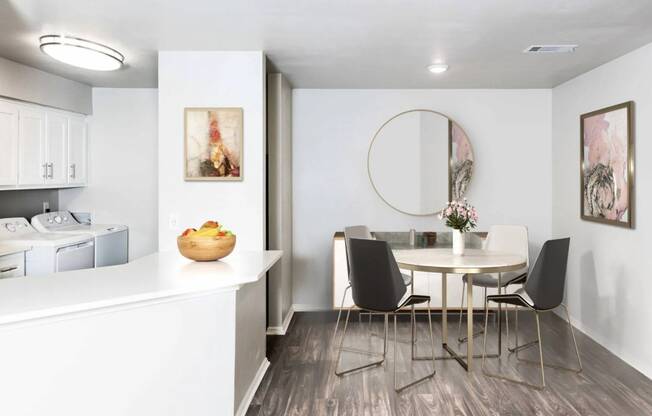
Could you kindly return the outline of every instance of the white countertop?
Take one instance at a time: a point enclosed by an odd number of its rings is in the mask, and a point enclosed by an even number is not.
[[[282,251],[249,251],[235,252],[218,262],[195,262],[182,257],[177,251],[155,253],[135,260],[127,264],[93,269],[71,271],[36,277],[13,278],[0,280],[0,325],[102,308],[158,299],[226,290],[234,290],[245,284],[257,281],[281,258]]]
[[[0,256],[2,256],[9,255],[26,251],[31,250],[31,246],[16,244],[0,243]]]

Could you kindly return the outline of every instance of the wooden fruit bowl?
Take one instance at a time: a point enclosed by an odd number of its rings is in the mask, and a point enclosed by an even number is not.
[[[186,258],[197,261],[215,261],[227,256],[233,251],[236,241],[235,234],[228,236],[221,236],[211,237],[201,236],[197,237],[189,236],[185,237],[179,236],[177,239],[177,245],[180,252]]]

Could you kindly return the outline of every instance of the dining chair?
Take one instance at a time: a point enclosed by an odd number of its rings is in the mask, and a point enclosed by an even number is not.
[[[349,245],[349,240],[353,238],[370,240],[375,239],[366,225],[357,225],[355,226],[349,226],[344,229],[345,252],[348,278],[348,284],[344,291],[342,296],[341,305],[339,309],[336,323],[332,338],[334,342],[341,318],[342,311],[344,308],[344,304],[348,290],[351,288],[350,277]],[[410,275],[402,274],[402,277],[406,285],[412,285],[412,279]],[[371,321],[371,313],[369,317]]]
[[[383,351],[379,360],[344,370],[340,370],[340,363],[350,315],[352,308],[348,308],[337,356],[335,375],[340,376],[367,368],[382,365],[386,359],[389,315],[393,315],[394,327],[394,361],[393,369],[394,389],[398,393],[409,387],[433,377],[435,373],[435,347],[430,306],[430,296],[411,294],[405,297],[407,290],[405,282],[396,262],[388,243],[384,241],[352,238],[348,242],[351,288],[354,305],[360,309],[384,315],[384,336]],[[397,358],[398,354],[397,331],[397,312],[405,307],[426,302],[432,352],[432,371],[422,377],[400,386],[397,379]],[[415,317],[411,314],[411,326]]]
[[[527,274],[529,263],[529,255],[528,232],[527,227],[518,225],[495,225],[490,227],[484,249],[494,251],[506,252],[523,256],[526,260],[526,266],[521,270],[510,272],[505,272],[500,275],[500,288],[503,289],[510,285],[517,284],[524,284],[527,278]],[[472,286],[481,287],[484,289],[484,309],[487,310],[487,289],[497,289],[499,286],[499,280],[496,274],[473,274]],[[463,284],[461,305],[458,324],[458,342],[463,343],[467,340],[461,333],[461,327],[463,315],[466,286],[468,283],[468,275],[464,274],[462,278]],[[505,314],[507,333],[507,339],[509,339],[509,324],[507,310]],[[474,337],[483,334],[483,329],[473,334]]]
[[[582,366],[579,351],[566,305],[562,304],[566,277],[566,270],[570,238],[563,238],[545,242],[537,260],[523,288],[521,288],[510,294],[492,295],[486,297],[486,301],[513,305],[517,307],[515,321],[516,340],[515,355],[521,361],[539,364],[541,373],[541,384],[537,385],[513,378],[487,372],[485,368],[488,310],[485,310],[484,339],[482,361],[482,370],[485,375],[513,382],[538,389],[545,389],[545,378],[544,367],[548,367],[571,371],[578,373],[582,371]],[[555,365],[544,365],[539,315],[543,312],[549,312],[560,306],[564,309],[578,362],[578,369],[569,368]],[[537,339],[518,346],[518,308],[524,308],[534,312],[537,332]],[[539,350],[539,362],[523,359],[518,356],[518,352],[538,344]]]

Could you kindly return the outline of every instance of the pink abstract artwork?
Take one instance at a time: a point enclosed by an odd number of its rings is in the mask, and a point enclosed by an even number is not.
[[[631,225],[630,140],[630,102],[591,113],[582,116],[582,218],[590,220],[595,220],[627,226]]]
[[[450,171],[451,200],[454,201],[461,199],[465,194],[473,173],[473,164],[474,160],[473,153],[470,141],[468,137],[462,128],[454,122],[450,122],[451,152],[451,173]]]

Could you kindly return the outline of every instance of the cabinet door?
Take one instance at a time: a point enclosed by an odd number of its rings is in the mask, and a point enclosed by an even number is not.
[[[17,106],[4,102],[0,102],[0,149],[3,149],[0,153],[0,185],[16,185],[18,173],[17,167],[18,155],[18,110]]]
[[[54,185],[67,183],[68,170],[67,155],[68,131],[68,117],[54,112],[48,112],[47,116],[46,131],[46,148],[47,178],[47,183]]]
[[[68,184],[85,184],[87,180],[87,141],[86,124],[84,118],[71,117],[69,120],[68,143]]]
[[[40,185],[45,183],[46,170],[45,161],[45,116],[44,112],[27,108],[20,108],[19,111],[18,170],[18,180],[20,185]]]

